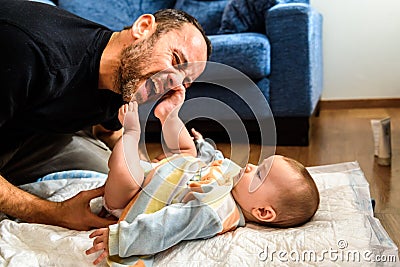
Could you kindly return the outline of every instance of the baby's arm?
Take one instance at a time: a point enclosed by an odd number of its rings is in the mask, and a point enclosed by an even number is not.
[[[162,125],[162,130],[164,139],[170,153],[175,154],[183,153],[188,154],[195,156],[197,155],[196,148],[190,135],[187,129],[182,121],[179,117],[179,110],[183,103],[185,96],[185,90],[183,86],[176,89],[172,89],[164,99],[163,101],[159,103],[155,110],[155,115],[160,121]]]
[[[140,126],[138,114],[138,106],[136,102],[131,102],[120,107],[118,118],[124,126],[124,132],[122,137],[117,142],[113,150],[108,163],[110,169],[105,186],[105,192],[104,197],[108,208],[113,209],[120,209],[125,207],[135,194],[139,191],[144,179],[143,169],[141,168],[138,150],[138,145],[140,137]]]

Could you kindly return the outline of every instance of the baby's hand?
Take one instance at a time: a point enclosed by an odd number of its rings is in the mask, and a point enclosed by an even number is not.
[[[93,263],[95,265],[99,263],[105,259],[109,254],[108,249],[108,241],[109,229],[107,228],[100,228],[102,229],[98,229],[91,233],[89,237],[92,238],[96,237],[95,238],[93,242],[93,246],[90,249],[86,250],[86,254],[89,255],[94,253],[98,251],[103,251]]]
[[[126,132],[130,132],[130,131],[138,133],[140,137],[141,128],[140,130],[140,124],[138,112],[138,105],[136,101],[132,101],[134,102],[129,102],[129,104],[124,104],[124,105],[120,107],[118,117]]]
[[[193,128],[192,127],[191,132],[193,136],[194,141],[198,141],[203,140],[203,138],[202,134],[201,134]]]

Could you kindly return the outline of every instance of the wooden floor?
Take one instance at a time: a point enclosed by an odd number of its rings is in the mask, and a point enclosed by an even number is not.
[[[393,241],[400,247],[400,107],[398,108],[338,109],[322,109],[319,116],[312,119],[312,127],[309,147],[276,147],[276,153],[297,159],[306,166],[312,166],[357,161],[360,165],[370,185],[371,196],[376,200],[375,216],[379,219]],[[374,145],[370,120],[382,118],[391,116],[392,165],[388,167],[378,166],[374,158]],[[262,153],[260,145],[250,145],[250,149],[248,146],[239,147],[240,155],[247,157],[245,152],[250,151],[248,161],[257,165]],[[162,150],[158,144],[148,144],[147,147],[149,156],[156,155]],[[231,145],[218,143],[217,146],[228,158],[232,151]]]

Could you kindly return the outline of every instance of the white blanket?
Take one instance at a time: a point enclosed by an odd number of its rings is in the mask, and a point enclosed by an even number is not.
[[[273,229],[251,224],[228,233],[207,240],[185,241],[155,256],[154,266],[287,266],[399,266],[398,250],[378,220],[374,217],[370,201],[369,186],[357,162],[350,162],[332,165],[308,168],[320,190],[321,200],[320,206],[312,221],[298,228],[282,229]],[[91,232],[75,231],[53,226],[21,223],[10,220],[0,214],[0,266],[91,266],[96,255],[86,256],[84,251],[90,247],[92,242],[88,237]],[[104,183],[104,179],[93,178],[67,179],[40,182],[23,186],[22,188],[49,200],[60,201],[70,197],[82,190],[98,187]],[[101,206],[101,197],[91,202],[92,210],[97,211]],[[107,266],[104,262],[98,266]]]

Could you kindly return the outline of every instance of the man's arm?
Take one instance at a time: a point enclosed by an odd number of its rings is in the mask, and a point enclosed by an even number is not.
[[[45,92],[31,91],[31,88],[46,88],[46,83],[47,79],[43,78],[43,73],[47,73],[47,66],[38,52],[36,43],[31,40],[30,36],[11,24],[2,23],[0,27],[0,33],[2,40],[0,43],[0,55],[1,61],[0,68],[0,132],[4,131],[1,128],[18,113],[21,114],[26,111],[26,107],[32,105],[31,101],[36,99],[39,94],[43,100]],[[99,217],[91,212],[89,206],[89,201],[94,198],[103,194],[104,188],[82,192],[70,199],[63,202],[56,203],[41,199],[14,186],[0,175],[0,211],[10,216],[15,217],[27,222],[50,224],[80,230],[89,230],[90,228],[106,226],[114,222]],[[0,148],[3,149],[2,145],[9,140],[1,140]]]
[[[99,217],[91,212],[89,204],[90,200],[103,194],[105,188],[99,188],[81,192],[72,198],[62,202],[52,202],[39,198],[20,189],[9,183],[4,177],[0,176],[0,211],[10,216],[15,217],[27,222],[55,225],[77,230],[87,230],[94,228],[104,227],[113,223],[113,221]]]
[[[166,96],[163,101],[158,104],[155,110],[155,115],[160,121],[162,125],[162,130],[164,139],[170,153],[175,154],[182,153],[189,154],[193,156],[197,156],[196,148],[194,144],[193,140],[186,127],[182,121],[179,117],[179,111],[184,101],[185,97],[185,88],[182,86],[176,89],[172,89]]]

